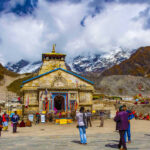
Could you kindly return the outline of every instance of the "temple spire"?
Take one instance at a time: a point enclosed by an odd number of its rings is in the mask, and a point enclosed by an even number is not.
[[[53,53],[55,53],[55,48],[56,44],[53,44],[52,54]]]

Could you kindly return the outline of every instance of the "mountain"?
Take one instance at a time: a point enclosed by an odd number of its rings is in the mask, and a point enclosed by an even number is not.
[[[117,65],[115,65],[107,70],[105,70],[102,74],[103,76],[114,75],[130,75],[137,76],[150,77],[150,46],[146,46],[148,47],[142,47],[138,49],[135,53],[133,53],[129,59],[125,60],[119,64]]]
[[[6,66],[4,67],[11,71],[19,73],[19,74],[28,73],[36,72],[41,66],[42,65],[42,61],[28,62],[30,61],[24,60],[23,59],[21,60],[16,63],[8,62]]]
[[[67,67],[67,69],[71,70],[80,74],[87,73],[91,72],[100,73],[114,65],[118,64],[125,60],[129,58],[130,56],[134,51],[130,51],[119,48],[111,52],[102,54],[97,54],[89,56],[78,56],[70,60],[66,63]],[[20,74],[27,73],[35,72],[41,67],[42,63],[41,61],[32,62],[25,60],[22,59],[16,63],[8,62],[6,66],[5,67],[9,70],[16,72]]]
[[[103,71],[108,68],[112,67],[113,65],[118,64],[123,61],[130,57],[130,55],[134,52],[132,51],[125,50],[123,49],[119,48],[117,49],[112,51],[112,52],[101,54],[97,54],[90,56],[81,56],[75,57],[71,63],[68,64],[70,65],[72,70],[79,73],[94,72],[99,72],[99,73]]]
[[[11,77],[15,77],[19,75],[18,74],[14,72],[8,70],[0,64],[0,80],[4,79],[5,74],[6,75]]]
[[[128,97],[128,96],[132,97],[140,94],[145,97],[149,97],[150,93],[150,78],[141,77],[141,76],[123,75],[113,75],[109,76],[105,76],[98,79],[97,80],[95,83],[96,94],[97,93],[99,93],[107,95],[119,96],[123,96]]]

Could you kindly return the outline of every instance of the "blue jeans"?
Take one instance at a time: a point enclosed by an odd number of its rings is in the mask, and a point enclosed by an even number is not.
[[[127,142],[127,135],[128,137],[128,141],[131,141],[131,133],[130,128],[130,124],[129,122],[129,127],[128,128],[125,132],[124,139],[125,137],[125,142]]]
[[[86,130],[85,126],[79,126],[80,140],[81,143],[83,144],[87,143],[86,134]]]

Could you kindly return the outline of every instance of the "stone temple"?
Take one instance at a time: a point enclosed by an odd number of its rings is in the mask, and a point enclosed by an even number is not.
[[[66,112],[70,112],[75,111],[80,108],[79,107],[83,106],[87,109],[92,109],[92,104],[94,89],[93,82],[75,73],[68,70],[67,69],[65,61],[66,54],[55,53],[55,45],[53,45],[53,48],[51,53],[43,53],[42,55],[42,59],[43,63],[37,75],[38,76],[36,76],[25,81],[23,81],[23,85],[22,86],[21,91],[23,95],[23,112],[24,114],[35,113],[39,112],[40,113],[44,111],[47,113],[56,111],[59,112],[61,111]]]

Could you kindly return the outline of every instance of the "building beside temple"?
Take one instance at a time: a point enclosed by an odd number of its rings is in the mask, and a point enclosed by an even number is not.
[[[23,94],[24,112],[24,114],[42,112],[42,111],[51,112],[60,112],[58,111],[70,112],[74,111],[80,107],[83,106],[87,109],[92,109],[92,104],[94,89],[93,82],[73,72],[67,70],[65,63],[65,59],[66,55],[64,54],[56,53],[55,51],[55,47],[53,44],[53,48],[51,53],[46,53],[42,54],[42,59],[43,63],[38,73],[38,75],[32,78],[25,81],[23,81],[22,89],[21,90]]]

